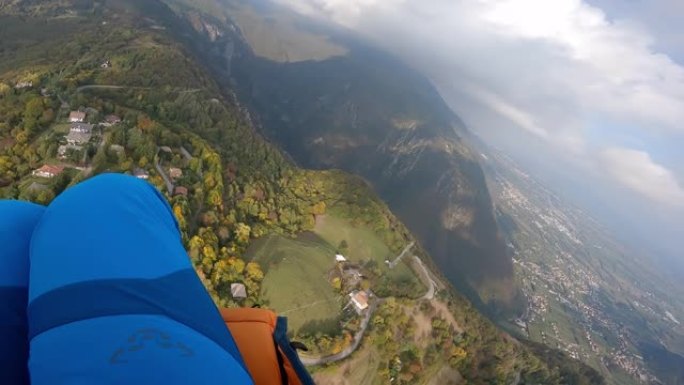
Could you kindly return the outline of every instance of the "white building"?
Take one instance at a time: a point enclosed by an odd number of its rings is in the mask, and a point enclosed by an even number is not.
[[[245,285],[241,283],[232,283],[231,286],[231,294],[234,299],[243,299],[247,297],[247,293]]]
[[[91,133],[93,129],[94,125],[85,123],[73,122],[70,127],[70,132],[81,133]]]
[[[84,121],[86,117],[86,113],[85,112],[77,111],[72,111],[69,116],[69,122],[75,123],[78,122],[82,122]]]

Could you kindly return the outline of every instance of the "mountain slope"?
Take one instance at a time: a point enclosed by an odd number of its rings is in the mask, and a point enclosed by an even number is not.
[[[393,59],[368,47],[361,46],[343,33],[333,34],[282,10],[263,5],[251,7],[240,2],[224,2],[228,10],[222,17],[204,19],[223,27],[223,35],[212,37],[211,51],[215,53],[210,62],[224,63],[213,68],[218,77],[228,78],[240,97],[256,114],[261,131],[279,146],[300,165],[311,168],[338,168],[364,177],[418,238],[450,281],[484,310],[514,309],[520,305],[518,291],[514,284],[512,262],[499,235],[484,177],[477,160],[458,136],[457,131],[465,129],[429,82]],[[302,33],[336,47],[329,55],[306,57],[283,36],[296,27]],[[256,29],[254,23],[266,24],[272,34],[246,37],[231,31]],[[276,45],[280,50],[266,49]]]

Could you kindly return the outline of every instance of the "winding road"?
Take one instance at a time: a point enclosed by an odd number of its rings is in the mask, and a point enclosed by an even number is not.
[[[363,338],[363,336],[370,322],[372,315],[380,302],[382,302],[382,299],[376,298],[372,302],[361,323],[361,327],[354,337],[352,344],[337,354],[321,357],[312,357],[300,356],[300,359],[305,366],[312,366],[325,364],[343,360],[352,354],[359,346]]]
[[[437,284],[431,276],[429,270],[425,266],[422,260],[418,257],[414,255],[414,261],[420,268],[422,274],[419,274],[424,283],[428,288],[427,293],[419,299],[433,300],[436,289]]]
[[[358,348],[369,325],[370,320],[377,307],[384,299],[375,296],[361,323],[361,327],[354,337],[352,344],[339,353],[332,355],[320,357],[308,357],[304,355],[300,355],[300,359],[305,366],[311,366],[320,365],[340,361],[350,356]],[[431,276],[429,271],[425,266],[422,260],[418,256],[413,256],[415,262],[412,266],[418,265],[417,272],[423,282],[428,288],[427,292],[421,297],[416,300],[433,300],[435,293],[437,284]],[[398,260],[415,244],[411,243],[396,260]]]

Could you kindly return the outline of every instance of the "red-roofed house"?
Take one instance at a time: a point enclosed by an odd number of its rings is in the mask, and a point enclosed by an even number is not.
[[[174,190],[174,196],[181,195],[187,197],[188,195],[188,189],[185,187],[181,186],[177,186]]]
[[[106,116],[105,117],[105,122],[106,124],[111,125],[117,124],[121,122],[121,118],[120,117],[116,115],[111,114]]]
[[[368,303],[369,297],[367,292],[363,291],[355,291],[350,293],[351,301],[354,305],[358,313],[360,313],[364,310],[368,308]]]
[[[32,175],[34,176],[46,178],[52,178],[61,174],[64,170],[64,166],[49,165],[45,165],[38,169],[33,171]]]

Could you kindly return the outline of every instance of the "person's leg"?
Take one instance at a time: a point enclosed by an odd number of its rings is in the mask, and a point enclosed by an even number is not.
[[[96,177],[66,191],[50,204],[34,232],[31,247],[28,319],[30,344],[29,367],[32,385],[53,384],[225,384],[251,384],[238,350],[211,299],[199,280],[180,241],[180,236],[171,210],[155,188],[147,183],[131,177],[109,174]]]
[[[27,322],[26,317],[29,265],[29,245],[34,228],[44,211],[44,207],[24,202],[14,201],[0,201],[0,376],[3,384],[14,385],[29,385],[27,361],[28,355]]]

